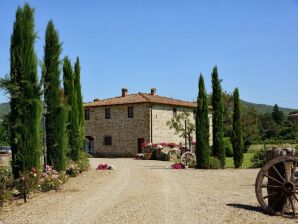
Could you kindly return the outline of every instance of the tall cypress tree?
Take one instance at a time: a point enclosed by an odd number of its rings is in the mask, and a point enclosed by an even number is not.
[[[213,119],[213,156],[214,156],[220,160],[222,168],[226,167],[225,166],[225,156],[224,141],[223,120],[223,106],[221,97],[222,91],[220,80],[219,81],[217,68],[216,65],[213,69],[212,76],[212,90],[213,88],[212,96],[213,116],[212,121]]]
[[[26,3],[23,8],[19,7],[16,13],[16,18],[13,27],[13,32],[11,37],[10,56],[10,76],[6,79],[1,79],[1,87],[7,90],[10,95],[11,102],[10,100],[11,111],[9,116],[10,132],[10,144],[12,148],[12,167],[14,176],[18,177],[20,172],[31,169],[33,167],[39,169],[40,165],[41,147],[41,113],[42,109],[40,97],[41,93],[37,73],[37,58],[35,53],[34,44],[36,39],[36,35],[34,29],[34,10]]]
[[[80,62],[78,56],[74,66],[74,88],[76,95],[77,105],[78,113],[79,131],[78,136],[79,134],[79,138],[78,142],[79,144],[78,146],[81,150],[83,147],[84,140],[85,134],[85,125],[84,112],[82,95],[81,90],[80,71]]]
[[[243,160],[243,154],[244,150],[243,139],[242,127],[241,114],[241,109],[240,102],[239,91],[237,87],[234,91],[233,95],[234,99],[234,105],[233,124],[233,148],[234,160],[234,164],[235,168],[238,168],[242,166]]]
[[[204,79],[201,73],[200,75],[199,82],[199,92],[197,100],[197,105],[196,126],[196,150],[197,164],[197,168],[208,169],[210,165],[210,160],[209,155],[210,157],[209,146],[209,130],[208,111],[208,107],[207,94],[205,89],[204,80]]]
[[[60,62],[61,46],[58,33],[55,29],[53,22],[49,21],[46,31],[45,43],[44,52],[44,64],[43,68],[44,88],[44,99],[47,106],[46,123],[46,130],[47,136],[46,140],[47,146],[48,164],[54,166],[54,168],[60,171],[65,169],[65,162],[67,142],[66,141],[66,131],[65,127],[66,125],[65,110],[60,94],[60,72],[59,68]]]
[[[66,102],[68,107],[68,123],[67,127],[68,135],[68,139],[70,151],[70,155],[69,155],[72,160],[77,161],[79,158],[79,154],[80,148],[78,147],[79,143],[79,124],[78,113],[76,96],[76,92],[74,88],[74,75],[71,63],[68,57],[64,57],[63,72],[63,78],[64,90],[64,94],[66,98]]]

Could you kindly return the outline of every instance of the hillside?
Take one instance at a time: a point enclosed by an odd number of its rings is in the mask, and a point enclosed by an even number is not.
[[[4,115],[8,114],[10,110],[10,106],[9,103],[0,103],[0,119],[2,119]]]
[[[257,104],[241,100],[242,103],[246,106],[251,106],[255,108],[259,113],[271,113],[273,110],[273,106],[268,105],[264,104]],[[289,108],[285,108],[279,107],[279,109],[283,111],[285,114],[289,114],[291,112],[295,111],[296,109]]]
[[[246,106],[251,106],[255,108],[259,113],[263,113],[272,112],[273,108],[274,107],[269,105],[263,104],[257,104],[241,100],[242,104]],[[10,106],[9,103],[0,103],[0,120],[2,119],[4,115],[8,114],[10,110]],[[290,112],[297,111],[297,109],[287,108],[285,108],[279,107],[280,110],[284,111],[285,114],[289,114]]]

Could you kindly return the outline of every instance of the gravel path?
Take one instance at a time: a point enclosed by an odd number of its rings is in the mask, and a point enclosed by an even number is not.
[[[134,224],[150,223],[154,224],[171,223],[197,223],[203,224],[232,223],[243,224],[254,223],[258,224],[265,223],[275,224],[286,223],[298,223],[298,221],[276,217],[271,217],[262,213],[257,203],[254,191],[254,184],[258,170],[253,169],[243,170],[228,169],[224,170],[174,170],[166,169],[171,163],[158,161],[140,161],[129,159],[91,159],[92,170],[68,181],[61,192],[52,192],[39,194],[28,200],[27,205],[20,202],[16,205],[7,206],[0,211],[0,223],[34,223],[75,223],[125,223]],[[110,163],[116,166],[117,170],[113,171],[96,171],[95,168],[98,163]]]

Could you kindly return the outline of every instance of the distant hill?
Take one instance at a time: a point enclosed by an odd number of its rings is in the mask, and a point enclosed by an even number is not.
[[[273,110],[273,106],[268,105],[264,104],[258,104],[245,101],[241,100],[242,104],[246,106],[251,106],[255,108],[259,113],[271,113]],[[280,111],[281,109],[285,114],[289,114],[290,112],[297,111],[297,109],[287,108],[279,107]]]
[[[10,111],[10,107],[9,103],[0,103],[0,120],[2,120],[3,116],[8,114]]]

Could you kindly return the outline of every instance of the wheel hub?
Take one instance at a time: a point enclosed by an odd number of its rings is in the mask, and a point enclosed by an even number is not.
[[[295,188],[295,184],[292,182],[286,182],[283,187],[285,192],[288,193],[294,192]]]

